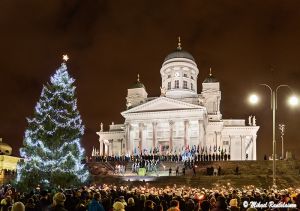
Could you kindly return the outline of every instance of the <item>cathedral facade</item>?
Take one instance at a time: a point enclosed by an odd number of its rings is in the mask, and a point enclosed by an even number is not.
[[[100,129],[97,133],[99,137],[99,147],[93,149],[94,154],[107,156],[124,155],[151,154],[155,153],[166,154],[177,154],[192,151],[205,154],[222,153],[229,155],[231,160],[257,160],[256,144],[257,132],[259,128],[256,124],[255,116],[253,122],[250,118],[247,126],[244,119],[223,119],[220,111],[221,93],[219,81],[212,75],[211,70],[209,76],[202,82],[202,91],[198,93],[197,81],[199,70],[195,61],[192,55],[182,49],[179,41],[177,49],[173,52],[166,56],[160,71],[162,81],[161,86],[161,96],[157,97],[148,97],[145,86],[140,82],[139,75],[135,84],[127,90],[126,104],[127,110],[120,113],[126,121],[122,124],[111,124],[108,131],[104,131],[102,122]]]

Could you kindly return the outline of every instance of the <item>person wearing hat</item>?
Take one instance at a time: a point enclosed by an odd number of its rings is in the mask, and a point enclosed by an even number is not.
[[[233,211],[239,211],[240,210],[238,206],[238,202],[236,198],[232,198],[234,199],[231,199],[229,203],[230,207],[230,210]]]
[[[17,202],[13,204],[11,211],[25,211],[25,207],[23,203],[21,202]]]
[[[129,199],[128,197],[128,202],[126,207],[125,210],[128,211],[135,211],[136,209],[134,198],[130,197]]]
[[[40,193],[40,199],[38,201],[37,205],[36,205],[38,210],[44,211],[48,210],[48,209],[51,204],[51,202],[49,198],[48,197],[48,192],[46,190],[42,190]]]
[[[88,211],[105,211],[104,208],[100,202],[101,197],[99,193],[95,193],[93,196],[93,198],[91,202],[89,203],[88,207]]]
[[[67,211],[64,207],[64,203],[66,199],[65,195],[63,193],[59,192],[55,194],[53,198],[53,203],[50,208],[49,210],[52,211]]]
[[[7,211],[12,204],[12,200],[10,195],[6,195],[4,199],[1,200],[1,211]]]
[[[123,208],[125,208],[122,202],[118,201],[114,203],[113,206],[113,211],[125,211],[125,209]]]

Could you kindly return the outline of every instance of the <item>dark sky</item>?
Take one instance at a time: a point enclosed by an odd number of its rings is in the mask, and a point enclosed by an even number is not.
[[[123,123],[120,113],[125,109],[125,100],[127,89],[136,79],[136,74],[140,73],[142,81],[145,85],[149,96],[159,96],[161,80],[159,71],[165,56],[176,48],[177,36],[181,35],[183,48],[193,55],[199,67],[198,92],[200,91],[202,81],[208,74],[210,65],[213,69],[213,75],[221,81],[223,118],[247,118],[251,114],[256,115],[258,124],[261,128],[258,134],[258,146],[259,158],[262,159],[264,154],[271,152],[272,141],[272,121],[268,91],[256,85],[260,83],[279,84],[290,84],[298,94],[300,89],[300,2],[295,0],[285,1],[272,0],[268,1],[255,0],[249,1],[173,1],[101,1],[85,0],[77,1],[67,0],[51,1],[29,0],[25,1],[9,0],[1,0],[0,5],[0,35],[1,41],[0,50],[0,98],[0,137],[14,147],[14,154],[18,154],[18,150],[22,143],[26,122],[25,118],[32,115],[43,85],[60,64],[62,54],[67,52],[70,57],[69,64],[70,73],[76,80],[78,104],[86,128],[83,144],[89,152],[93,145],[98,146],[97,132],[101,121],[107,126],[112,120],[116,123]],[[287,150],[291,150],[300,157],[300,140],[299,136],[300,108],[290,109],[285,103],[290,91],[282,89],[279,94],[277,121],[287,124],[287,128],[285,137]],[[254,108],[247,104],[246,99],[249,93],[256,90],[262,95],[262,103]],[[282,147],[278,142],[278,148]]]

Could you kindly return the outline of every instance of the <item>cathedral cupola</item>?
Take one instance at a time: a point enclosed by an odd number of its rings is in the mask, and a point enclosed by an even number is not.
[[[165,93],[166,97],[175,98],[182,98],[193,97],[197,96],[197,79],[199,71],[195,62],[195,60],[191,54],[184,50],[183,51],[181,41],[179,36],[178,41],[178,45],[176,50],[166,56],[163,63],[160,71],[162,79],[162,86],[161,86]]]
[[[210,67],[210,72],[208,77],[202,82],[204,83],[217,83],[218,81],[212,74],[211,68]]]
[[[126,105],[127,109],[129,109],[136,106],[141,104],[145,102],[147,98],[147,94],[146,89],[144,85],[140,80],[140,77],[138,73],[137,77],[137,81],[128,89],[128,91],[126,99]]]
[[[209,76],[203,81],[202,86],[202,90],[201,95],[203,103],[207,110],[208,114],[210,120],[219,121],[222,119],[222,115],[220,112],[220,105],[221,97],[220,84],[217,79],[213,76],[211,67],[210,69]]]

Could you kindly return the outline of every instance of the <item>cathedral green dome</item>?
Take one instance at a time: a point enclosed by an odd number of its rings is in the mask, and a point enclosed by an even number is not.
[[[165,57],[164,62],[166,62],[168,60],[176,58],[184,58],[189,59],[193,61],[195,61],[195,60],[191,54],[189,52],[182,50],[181,41],[179,36],[178,39],[178,45],[176,50],[169,54]]]
[[[192,55],[188,52],[181,49],[182,48],[178,49],[178,47],[175,51],[169,54],[165,57],[164,62],[171,59],[178,58],[184,58],[189,59],[193,61],[195,61],[195,60]]]

